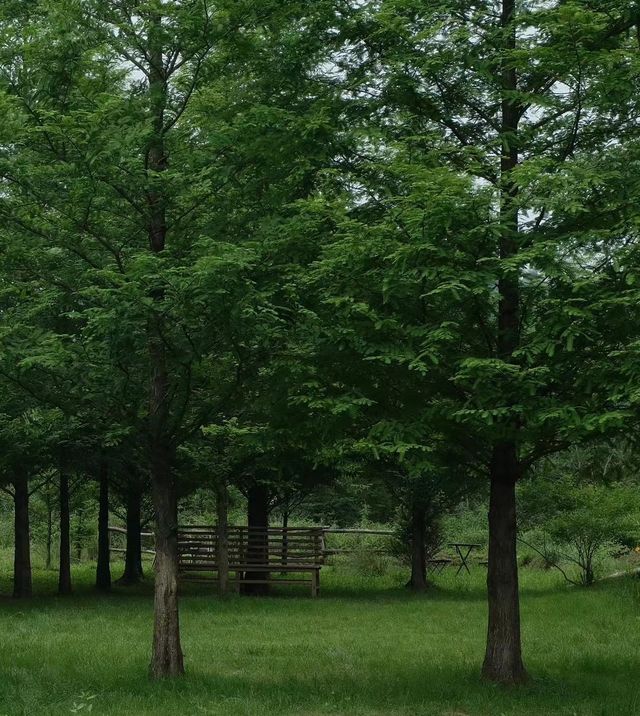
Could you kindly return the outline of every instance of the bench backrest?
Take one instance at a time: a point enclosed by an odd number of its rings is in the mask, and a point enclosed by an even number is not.
[[[257,565],[278,567],[284,565],[322,565],[324,558],[324,534],[322,528],[251,528],[244,526],[229,526],[227,531],[229,565]],[[216,526],[179,526],[178,531],[178,551],[180,568],[184,570],[191,568],[215,568],[217,564],[218,535]]]

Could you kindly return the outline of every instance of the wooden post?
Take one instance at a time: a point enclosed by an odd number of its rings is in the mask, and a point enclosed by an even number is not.
[[[283,565],[286,565],[288,561],[288,524],[289,512],[288,507],[285,507],[283,511],[282,522],[282,558],[281,560]]]

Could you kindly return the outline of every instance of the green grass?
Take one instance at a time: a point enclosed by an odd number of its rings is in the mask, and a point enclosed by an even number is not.
[[[365,578],[342,571],[323,570],[323,596],[313,602],[304,590],[293,589],[265,599],[233,597],[223,602],[207,594],[202,586],[185,594],[181,602],[182,634],[188,676],[172,683],[150,683],[146,675],[150,644],[152,607],[149,584],[134,592],[117,588],[111,596],[96,596],[91,589],[92,570],[87,566],[76,570],[76,595],[65,599],[54,596],[55,574],[39,572],[35,574],[38,595],[28,602],[0,599],[0,714],[46,714],[75,712],[112,715],[207,714],[305,715],[326,714],[489,716],[513,715],[544,716],[553,714],[607,716],[640,714],[640,580],[614,580],[589,589],[566,588],[554,574],[522,570],[523,635],[526,663],[534,679],[529,686],[514,691],[481,683],[478,674],[483,651],[486,613],[483,568],[475,568],[472,577],[441,576],[438,586],[425,596],[411,596],[401,587],[401,575]],[[6,571],[0,582],[3,593],[9,593],[9,576]]]

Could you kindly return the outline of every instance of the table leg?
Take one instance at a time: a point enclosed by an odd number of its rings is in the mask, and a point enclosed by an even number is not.
[[[456,550],[461,560],[461,563],[456,573],[456,577],[464,568],[469,575],[471,573],[467,564],[467,560],[473,548],[468,548],[466,553],[467,554],[463,555],[461,549],[456,545]]]

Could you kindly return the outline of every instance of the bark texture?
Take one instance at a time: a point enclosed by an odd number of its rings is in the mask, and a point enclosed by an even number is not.
[[[527,676],[522,659],[520,625],[518,572],[516,548],[517,529],[516,522],[516,500],[515,491],[517,467],[514,445],[505,444],[495,447],[491,473],[491,485],[489,515],[489,557],[487,582],[489,608],[486,652],[482,671],[483,677],[491,681],[504,684],[514,684],[526,681]]]
[[[155,568],[154,623],[152,658],[150,666],[150,675],[157,679],[176,676],[184,673],[183,657],[180,640],[177,583],[177,508],[176,493],[170,470],[171,460],[166,448],[158,446],[154,455],[152,491],[155,515],[155,539],[156,547]]]

